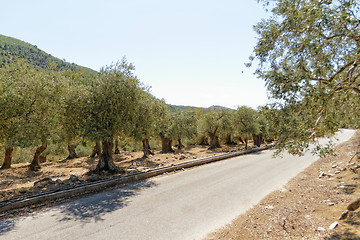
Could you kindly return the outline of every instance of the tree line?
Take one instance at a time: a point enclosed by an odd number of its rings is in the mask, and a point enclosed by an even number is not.
[[[113,151],[118,152],[119,137],[130,137],[136,141],[142,142],[144,158],[154,153],[148,141],[153,138],[161,138],[162,153],[173,152],[174,144],[180,149],[184,147],[184,139],[189,140],[195,144],[208,144],[210,148],[220,147],[220,143],[233,144],[241,142],[247,146],[249,140],[253,138],[256,145],[262,144],[264,140],[274,138],[274,134],[265,116],[262,112],[244,106],[234,110],[228,109],[203,111],[198,109],[174,110],[162,100],[158,99],[151,94],[148,87],[141,83],[134,73],[134,65],[129,62],[125,58],[118,62],[102,68],[98,74],[90,75],[80,71],[66,70],[58,71],[56,64],[50,64],[48,69],[39,68],[24,60],[13,61],[0,68],[0,141],[5,151],[5,157],[2,169],[10,168],[14,148],[37,147],[32,161],[28,167],[35,171],[40,169],[41,155],[51,142],[67,144],[69,152],[68,158],[76,158],[75,146],[85,138],[95,143],[93,155],[99,154],[99,159],[95,172],[99,172],[103,170],[114,172],[118,170],[113,161]]]

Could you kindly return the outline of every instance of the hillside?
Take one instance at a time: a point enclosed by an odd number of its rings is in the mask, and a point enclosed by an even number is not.
[[[179,110],[183,111],[191,109],[196,110],[200,110],[204,112],[211,110],[215,110],[219,111],[224,110],[230,110],[230,108],[227,108],[222,106],[214,105],[207,108],[200,107],[188,106],[178,105],[174,105],[168,104],[170,108],[170,109],[174,111]]]
[[[36,46],[14,38],[5,36],[0,34],[0,67],[6,63],[11,61],[17,58],[26,59],[32,64],[42,68],[48,68],[49,64],[52,62],[56,63],[58,70],[71,69],[75,71],[82,70],[89,74],[93,74],[97,72],[92,69],[80,66],[73,63],[68,63],[49,54],[43,51]]]

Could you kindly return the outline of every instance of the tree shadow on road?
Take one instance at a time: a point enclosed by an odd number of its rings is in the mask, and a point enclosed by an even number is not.
[[[130,202],[132,197],[134,197],[144,190],[157,186],[153,181],[144,181],[131,185],[127,186],[107,192],[100,193],[86,198],[80,199],[52,208],[45,210],[46,211],[59,211],[60,214],[56,213],[58,221],[79,221],[85,223],[93,221],[102,221],[105,214],[118,210],[126,206]],[[40,214],[35,212],[26,216],[13,218],[1,221],[0,222],[0,236],[1,236],[14,229],[19,221],[24,217],[29,217],[37,218]]]
[[[6,233],[7,232],[11,231],[15,226],[16,224],[16,220],[14,219],[7,219],[9,220],[5,220],[1,222],[0,223],[0,236]]]
[[[98,221],[102,221],[105,214],[118,210],[126,206],[130,201],[131,203],[131,198],[137,195],[142,191],[149,188],[156,186],[155,182],[149,181],[146,181],[128,186],[123,187],[115,190],[94,195],[87,198],[77,200],[57,207],[61,214],[61,215],[58,221],[80,221],[85,223],[90,222],[93,220],[96,222]]]

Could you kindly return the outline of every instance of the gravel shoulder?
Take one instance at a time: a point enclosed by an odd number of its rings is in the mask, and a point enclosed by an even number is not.
[[[340,216],[347,207],[349,203],[360,197],[360,159],[357,157],[352,158],[360,149],[360,131],[357,131],[350,140],[340,145],[336,146],[336,156],[321,158],[312,164],[306,169],[288,182],[282,189],[273,192],[267,196],[245,213],[237,217],[232,223],[213,233],[208,235],[205,239],[209,240],[222,239],[239,239],[243,240],[252,239],[325,239],[329,240],[342,239],[360,239],[360,213],[359,209],[350,213],[348,217],[344,220],[339,220]],[[334,229],[329,229],[330,225],[338,221],[338,226]],[[357,165],[359,168],[355,169]]]

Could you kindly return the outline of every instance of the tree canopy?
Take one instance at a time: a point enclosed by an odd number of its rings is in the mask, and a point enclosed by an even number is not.
[[[260,0],[272,13],[271,17],[258,23],[254,28],[259,37],[251,60],[258,63],[256,74],[265,80],[269,93],[274,101],[272,108],[282,113],[280,121],[283,125],[280,130],[279,148],[288,150],[293,153],[301,153],[301,150],[317,137],[332,134],[344,125],[344,116],[348,125],[358,124],[360,99],[360,4],[358,0],[296,0],[292,1],[272,0]]]

